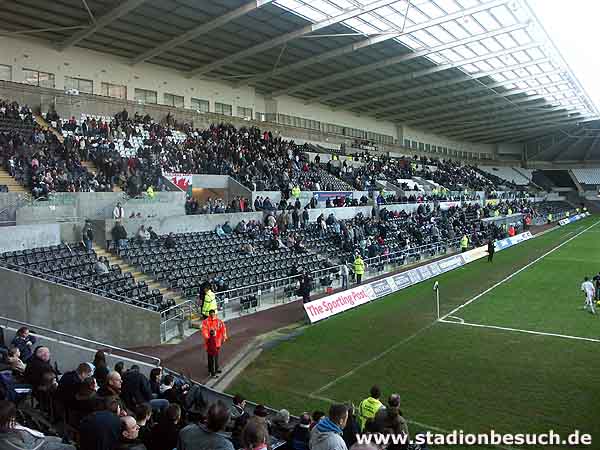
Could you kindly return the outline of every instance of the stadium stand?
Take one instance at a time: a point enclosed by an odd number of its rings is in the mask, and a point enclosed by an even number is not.
[[[0,266],[5,267],[71,287],[87,291],[136,306],[160,312],[174,305],[173,300],[165,300],[158,290],[150,290],[145,281],[137,281],[130,272],[122,271],[118,265],[113,265],[105,258],[99,258],[94,249],[88,250],[80,243],[68,244],[64,243],[60,245],[0,253]]]
[[[493,175],[514,185],[519,186],[526,186],[530,184],[531,178],[530,176],[528,177],[519,170],[515,168],[510,167],[498,166],[479,166],[479,169],[489,174]]]
[[[594,188],[600,185],[600,168],[578,168],[576,169],[572,169],[572,172],[575,176],[578,182],[584,185]]]

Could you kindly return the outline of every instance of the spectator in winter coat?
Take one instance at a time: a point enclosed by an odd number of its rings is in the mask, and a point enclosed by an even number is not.
[[[300,418],[299,422],[294,428],[292,432],[290,445],[287,447],[293,450],[309,450],[310,432],[310,427],[311,419],[310,414],[304,413]]]
[[[33,354],[32,349],[36,342],[35,336],[30,335],[30,330],[26,327],[20,327],[15,336],[11,342],[11,346],[18,348],[20,352],[20,356],[22,361],[26,363],[30,360]]]
[[[342,431],[346,424],[348,417],[348,409],[346,405],[342,404],[335,404],[330,407],[329,416],[321,419],[313,429],[311,433],[309,446],[311,450],[347,450],[347,447],[341,435]]]

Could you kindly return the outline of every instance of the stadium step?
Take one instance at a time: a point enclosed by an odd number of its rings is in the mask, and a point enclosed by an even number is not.
[[[3,185],[7,186],[9,192],[27,193],[29,191],[25,187],[20,184],[12,177],[10,175],[4,168],[0,168],[0,185]]]
[[[97,173],[98,169],[92,161],[85,161],[81,161],[82,166],[86,168],[90,172]],[[113,185],[113,192],[123,192],[121,188],[119,186],[115,185],[114,187]]]
[[[46,120],[40,115],[36,114],[34,117],[36,122],[42,129],[51,131],[57,138],[59,142],[64,143],[64,136],[57,131],[57,130],[50,126]]]
[[[136,267],[131,265],[121,258],[103,249],[94,243],[93,248],[98,256],[107,258],[111,265],[117,265],[125,272],[130,272],[136,281],[145,281],[149,289],[158,289],[165,299],[173,299],[178,304],[183,302],[184,300],[179,293],[171,289],[162,286],[150,276],[139,271]]]

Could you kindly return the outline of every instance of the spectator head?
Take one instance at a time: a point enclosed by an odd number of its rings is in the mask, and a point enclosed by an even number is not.
[[[27,338],[28,337],[30,332],[29,328],[25,327],[22,327],[17,330],[17,335],[23,338]]]
[[[126,416],[120,418],[121,426],[121,435],[123,439],[128,440],[134,440],[138,438],[140,428],[135,419],[131,416]]]
[[[13,358],[20,358],[20,352],[19,348],[15,347],[11,347],[8,351],[8,357]]]
[[[48,347],[40,346],[35,351],[35,356],[39,359],[45,362],[49,362],[50,360],[50,351]]]
[[[326,416],[325,412],[319,410],[315,410],[317,411],[314,411],[311,417],[312,419],[313,424],[314,424],[318,423],[321,419],[322,418]]]
[[[118,372],[114,371],[112,371],[107,375],[106,382],[107,386],[108,386],[114,391],[120,393],[122,384],[122,380],[121,376]]]
[[[132,365],[128,371],[135,372],[139,372],[140,369],[138,365]]]
[[[589,277],[585,276],[584,279],[585,282],[589,281]]]
[[[87,376],[89,377],[84,378],[79,386],[78,393],[85,397],[89,396],[94,393],[95,393],[98,387],[96,379],[91,376]]]
[[[210,406],[208,410],[207,422],[206,424],[208,429],[213,432],[218,432],[224,429],[230,418],[230,413],[228,407],[220,400]]]
[[[77,374],[82,381],[92,375],[92,371],[90,365],[87,363],[80,363],[76,370]]]
[[[375,385],[371,387],[370,392],[370,396],[375,399],[379,399],[381,396],[381,392],[380,388],[376,385]]]
[[[251,449],[255,448],[259,448],[262,444],[266,444],[268,441],[268,431],[265,423],[254,418],[250,418],[242,431],[242,441],[245,445],[245,447]]]
[[[17,410],[15,404],[7,400],[0,400],[0,433],[6,433],[14,429],[16,422],[16,414]]]
[[[210,318],[213,319],[214,319],[216,314],[215,310],[210,310],[209,313]]]
[[[117,373],[122,374],[124,370],[124,362],[120,361],[121,362],[117,362],[114,367],[114,371],[119,372]]]
[[[120,408],[119,401],[117,396],[105,396],[107,397],[100,398],[97,406],[99,410],[110,411],[119,416],[121,411]]]
[[[265,418],[269,415],[269,413],[267,409],[264,405],[260,404],[256,406],[254,410],[254,415],[258,417]]]
[[[302,414],[299,419],[299,426],[303,428],[309,428],[311,423],[311,416],[310,414],[305,412],[305,413]]]
[[[236,394],[233,398],[233,404],[242,408],[244,408],[246,403],[246,401],[244,397],[240,394]]]
[[[388,406],[394,408],[399,408],[401,403],[401,398],[400,394],[396,393],[394,393],[389,396],[388,401]]]
[[[164,418],[169,422],[174,424],[178,424],[181,418],[181,409],[179,405],[175,404],[170,404],[166,409],[163,414],[164,414]]]
[[[173,386],[175,381],[175,379],[173,375],[169,374],[164,377],[163,384],[167,386]]]
[[[152,410],[151,406],[147,403],[142,403],[137,405],[134,412],[135,418],[139,425],[144,426],[149,419],[152,415]]]
[[[106,362],[105,355],[103,351],[100,350],[96,352],[93,363],[95,367],[99,368],[103,368],[107,367]]]
[[[288,424],[290,419],[290,415],[289,411],[285,409],[280,409],[282,410],[278,411],[273,420],[275,422],[281,424]]]
[[[345,427],[348,417],[348,409],[347,405],[343,404],[334,404],[330,407],[329,414],[329,419],[338,425],[343,429]]]
[[[163,368],[157,367],[152,369],[151,368],[149,380],[156,382],[160,382],[160,379],[162,375],[162,369]]]

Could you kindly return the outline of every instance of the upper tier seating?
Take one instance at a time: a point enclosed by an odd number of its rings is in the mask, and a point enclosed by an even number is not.
[[[522,173],[516,169],[510,167],[496,166],[479,166],[479,169],[487,173],[494,175],[502,180],[505,180],[515,185],[520,186],[526,186],[530,183],[531,179],[526,176]]]
[[[572,171],[579,183],[585,185],[596,186],[600,185],[600,168],[582,168],[578,169],[572,169]]]

